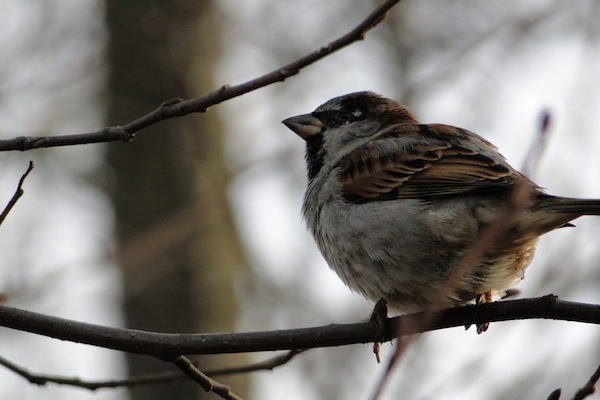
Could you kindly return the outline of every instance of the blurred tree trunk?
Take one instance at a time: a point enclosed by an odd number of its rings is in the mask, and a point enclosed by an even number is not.
[[[124,278],[124,309],[127,327],[170,332],[233,331],[237,312],[233,283],[235,269],[243,264],[240,247],[226,199],[227,173],[223,159],[221,126],[216,113],[212,110],[206,114],[167,121],[140,133],[138,139],[129,144],[109,145],[107,157],[114,174],[112,194],[117,221],[120,260]],[[163,102],[176,97],[191,97],[206,93],[216,87],[213,74],[219,54],[218,31],[212,3],[208,1],[124,1],[108,0],[106,17],[110,36],[107,56],[110,70],[108,121],[112,124],[125,123],[151,110]],[[171,399],[214,398],[213,394],[206,395],[191,382],[176,385],[165,385],[131,390],[132,399]],[[130,375],[149,373],[169,369],[164,363],[132,355],[128,359]],[[246,385],[244,378],[221,380],[230,385],[235,393],[243,396]],[[215,362],[202,357],[200,369],[215,367]]]

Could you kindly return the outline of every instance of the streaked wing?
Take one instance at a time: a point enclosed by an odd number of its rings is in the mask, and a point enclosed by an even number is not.
[[[342,169],[341,181],[343,193],[347,200],[359,203],[400,198],[424,198],[472,192],[493,191],[509,187],[523,176],[513,169],[498,154],[499,161],[473,150],[468,149],[457,144],[457,140],[441,140],[443,135],[450,136],[452,127],[437,125],[427,125],[427,133],[436,138],[425,144],[423,140],[416,140],[410,146],[399,144],[398,135],[416,136],[420,128],[416,125],[406,125],[398,128],[398,132],[391,132],[372,141],[356,149],[342,159],[339,164]],[[471,133],[455,128],[457,137]]]

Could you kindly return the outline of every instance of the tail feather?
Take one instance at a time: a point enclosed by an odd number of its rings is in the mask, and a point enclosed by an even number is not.
[[[559,213],[571,214],[575,218],[584,215],[600,215],[600,199],[587,199],[571,198],[547,195],[543,195],[536,199],[534,209],[554,212]]]

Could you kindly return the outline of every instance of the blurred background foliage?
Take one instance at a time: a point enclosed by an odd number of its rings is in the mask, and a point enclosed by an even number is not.
[[[0,205],[8,201],[30,158],[37,166],[25,185],[26,193],[0,229],[0,291],[9,295],[8,305],[94,323],[153,330],[199,332],[280,329],[365,319],[373,306],[347,290],[326,266],[301,222],[300,209],[305,183],[302,141],[278,123],[286,117],[310,111],[329,98],[356,90],[370,89],[407,103],[423,122],[442,122],[470,129],[493,141],[514,165],[522,165],[537,132],[541,111],[552,112],[551,138],[532,179],[555,194],[600,198],[600,125],[598,89],[600,85],[600,5],[594,0],[529,0],[483,1],[403,0],[366,39],[311,66],[293,78],[209,109],[207,113],[164,122],[138,134],[134,142],[2,154],[0,158]],[[0,18],[0,138],[79,133],[128,122],[171,98],[200,96],[224,84],[238,84],[286,63],[344,34],[375,8],[378,2],[353,0],[284,2],[271,0],[157,1],[2,0]],[[412,399],[545,398],[554,388],[563,387],[567,397],[586,381],[600,359],[600,331],[597,326],[551,321],[517,321],[492,325],[484,336],[460,329],[424,334],[412,347],[392,376],[383,397]],[[383,371],[366,345],[308,351],[275,371],[227,380],[236,393],[251,399],[307,399],[368,398]],[[554,293],[567,300],[600,303],[599,219],[589,218],[576,221],[577,228],[547,234],[521,288],[523,297]],[[34,371],[97,380],[171,368],[154,360],[61,342],[0,328],[0,354]],[[0,397],[9,398],[123,399],[128,398],[208,398],[191,383],[139,389],[106,389],[95,393],[55,386],[35,387],[8,371],[0,371]],[[272,354],[254,354],[243,358],[201,357],[202,368],[264,359]],[[394,347],[383,345],[384,361]]]

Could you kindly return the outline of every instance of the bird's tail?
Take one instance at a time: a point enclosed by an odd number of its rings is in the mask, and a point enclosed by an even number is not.
[[[587,199],[571,198],[547,195],[543,195],[534,202],[535,206],[532,208],[547,211],[569,214],[574,218],[584,215],[600,215],[600,199]]]

